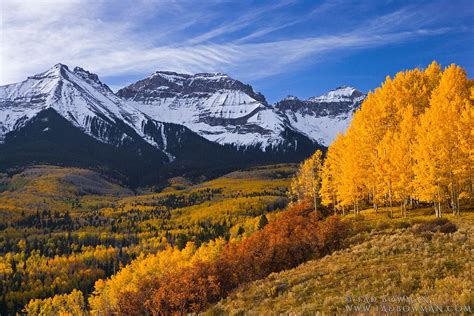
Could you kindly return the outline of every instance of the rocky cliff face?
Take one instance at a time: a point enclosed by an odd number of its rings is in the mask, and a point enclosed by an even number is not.
[[[294,147],[294,143],[285,138],[287,129],[298,133],[316,143],[328,146],[338,132],[342,132],[347,128],[353,113],[365,98],[364,94],[352,87],[340,87],[323,95],[300,101],[297,97],[289,97],[279,102],[274,106],[268,105],[263,95],[254,91],[252,87],[221,73],[183,74],[159,71],[148,77],[118,91],[117,95],[145,113],[157,120],[184,125],[208,140],[222,144],[231,145],[241,148],[258,148],[263,151]]]
[[[328,92],[328,93],[305,100],[301,100],[294,96],[290,96],[279,102],[274,106],[288,119],[288,124],[301,133],[307,136],[313,140],[325,146],[329,146],[338,133],[344,132],[349,125],[353,114],[359,107],[365,98],[365,94],[352,87],[342,86]]]

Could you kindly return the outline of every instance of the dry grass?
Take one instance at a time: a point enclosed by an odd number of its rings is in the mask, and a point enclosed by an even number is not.
[[[379,298],[385,295],[391,296],[426,297],[439,305],[468,304],[474,309],[474,271],[472,263],[474,245],[473,210],[453,220],[458,227],[458,231],[448,234],[427,232],[415,233],[412,227],[399,228],[401,221],[387,219],[384,215],[366,211],[359,223],[366,228],[351,240],[352,246],[319,260],[311,261],[291,270],[271,275],[265,279],[245,286],[209,310],[207,314],[258,315],[287,314],[302,315],[312,315],[317,311],[330,314],[346,312],[345,308],[347,297],[374,296]],[[424,218],[426,210],[416,210],[404,221],[414,223]]]

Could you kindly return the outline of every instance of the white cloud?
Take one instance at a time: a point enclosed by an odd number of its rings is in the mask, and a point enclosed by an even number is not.
[[[2,17],[0,55],[1,76],[0,85],[23,80],[27,76],[43,71],[59,62],[73,66],[78,65],[97,73],[102,77],[130,74],[146,74],[158,69],[188,72],[218,71],[227,72],[246,80],[270,76],[304,64],[323,61],[326,54],[342,50],[370,48],[449,31],[448,29],[418,29],[416,25],[422,25],[423,19],[406,11],[397,11],[360,26],[356,29],[328,36],[311,36],[295,39],[268,40],[249,43],[248,39],[255,39],[294,24],[293,22],[260,26],[259,20],[263,14],[291,5],[288,1],[268,6],[264,6],[242,15],[236,21],[225,23],[214,29],[202,30],[200,34],[183,39],[182,31],[200,24],[200,18],[213,18],[215,13],[207,11],[187,10],[188,5],[172,1],[157,1],[145,0],[128,3],[132,8],[125,5],[111,8],[115,2],[105,1],[32,1],[21,1],[3,0],[1,4]],[[163,23],[151,30],[140,19],[152,18],[155,13],[163,16]],[[313,16],[334,8],[333,2],[326,2],[308,14]],[[246,29],[251,30],[239,39],[223,41],[225,35]],[[400,30],[401,26],[410,26],[413,30]],[[220,37],[219,44],[211,41]],[[170,15],[174,15],[173,19],[164,19]]]

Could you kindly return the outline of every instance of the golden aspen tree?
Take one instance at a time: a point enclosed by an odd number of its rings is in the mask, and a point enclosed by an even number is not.
[[[392,181],[400,177],[406,179],[406,174],[398,175],[392,171],[400,161],[388,158],[396,154],[408,161],[412,159],[406,156],[411,148],[410,140],[414,133],[409,124],[414,123],[415,118],[410,118],[411,122],[405,122],[404,135],[401,135],[401,125],[406,113],[407,108],[411,108],[412,116],[416,117],[425,111],[429,104],[431,92],[438,84],[440,69],[439,65],[434,62],[424,71],[416,69],[398,73],[393,79],[387,77],[385,82],[374,93],[370,94],[362,106],[358,117],[354,118],[352,125],[355,131],[352,141],[356,141],[359,146],[359,153],[358,157],[361,161],[361,166],[366,172],[364,176],[368,200],[372,202],[374,209],[377,210],[377,205],[385,198],[389,203],[395,199],[401,201],[405,199],[401,197],[407,193],[395,191],[402,186],[393,187],[394,183],[390,181],[390,195],[387,191],[387,174],[377,172],[378,164],[383,163],[386,172],[390,172],[390,177]],[[381,162],[379,157],[381,153],[377,148],[388,132],[393,137],[403,137],[410,145],[402,146],[404,151],[396,153],[399,148],[396,140],[392,141],[394,148],[385,146],[387,152],[385,161]],[[402,205],[404,212],[406,206]],[[410,174],[410,169],[405,170]],[[404,180],[404,185],[408,182]],[[403,172],[401,168],[397,169]]]
[[[378,190],[384,197],[387,205],[390,209],[390,216],[393,217],[393,204],[395,196],[394,193],[394,184],[396,175],[396,171],[394,167],[393,156],[393,150],[396,144],[394,142],[394,135],[392,131],[388,131],[385,135],[381,142],[377,145],[378,159],[376,162],[375,171],[377,177],[380,181],[380,190]]]
[[[473,180],[474,150],[474,81],[470,80],[468,84],[470,85],[470,96],[469,100],[466,100],[464,107],[462,110],[460,119],[458,123],[458,137],[460,145],[461,157],[462,160],[460,164],[459,172],[461,173],[464,180],[461,184],[458,201],[457,211],[459,212],[459,200],[469,200],[469,206],[472,206],[473,188]]]
[[[469,176],[466,172],[465,166],[469,163],[469,157],[462,149],[463,139],[467,133],[462,130],[462,113],[466,107],[470,107],[469,100],[469,86],[465,71],[456,65],[451,65],[444,70],[439,84],[432,94],[429,107],[420,119],[420,126],[417,130],[417,143],[414,154],[416,161],[415,169],[417,194],[422,200],[435,202],[435,213],[437,217],[441,217],[442,204],[449,201],[454,214],[459,214],[459,197],[463,186],[468,180]]]
[[[343,142],[343,134],[338,134],[336,138],[328,149],[321,172],[321,184],[320,195],[322,204],[328,207],[332,205],[334,212],[336,212],[338,201],[338,175],[340,175],[340,153]]]
[[[351,146],[356,152],[347,154],[358,160],[351,163],[356,166],[365,173],[361,179],[362,183],[354,181],[354,185],[362,186],[367,195],[367,200],[372,202],[375,211],[377,211],[379,201],[377,199],[377,180],[375,172],[375,162],[377,158],[376,146],[379,138],[383,136],[380,132],[380,126],[378,121],[382,119],[383,112],[376,94],[370,94],[364,107],[356,115],[352,124],[353,130],[347,138],[347,142],[352,144],[356,143],[359,146]],[[356,191],[360,189],[359,187]]]
[[[359,143],[357,142],[354,129],[350,127],[347,132],[344,149],[341,156],[341,168],[340,173],[341,175],[338,192],[342,205],[348,206],[353,205],[354,216],[358,215],[359,213],[360,202],[363,200],[365,191],[365,179],[364,160],[360,158],[361,154]]]
[[[354,206],[354,214],[358,213],[359,204],[367,202],[372,203],[375,210],[383,200],[392,206],[394,202],[400,203],[402,216],[406,216],[407,204],[415,199],[425,201],[436,202],[437,213],[440,217],[441,204],[449,201],[455,213],[459,212],[459,200],[472,197],[472,100],[469,100],[469,92],[474,83],[467,80],[464,72],[458,67],[451,66],[442,73],[439,63],[433,62],[423,71],[418,68],[398,73],[394,78],[387,77],[381,86],[367,96],[361,107],[354,115],[350,126],[340,142],[331,146],[323,169],[321,195],[324,205]],[[442,149],[435,146],[440,142],[449,143]],[[448,119],[443,120],[443,112],[447,109]]]
[[[440,65],[435,61],[434,61],[424,70],[424,74],[426,75],[426,84],[431,96],[431,92],[438,86],[442,73],[442,70]]]
[[[290,194],[294,197],[299,200],[310,199],[313,203],[315,211],[319,210],[318,209],[319,193],[321,186],[322,153],[319,149],[313,155],[302,163],[298,172],[296,176],[293,180],[291,184],[290,190]]]
[[[391,151],[391,159],[393,171],[395,175],[393,186],[393,190],[396,198],[400,203],[401,212],[403,217],[407,216],[406,212],[408,201],[413,198],[413,189],[414,173],[413,168],[414,164],[413,153],[414,141],[416,130],[417,120],[414,114],[413,106],[409,105],[402,114],[403,119],[400,123],[399,131],[394,136],[393,142],[394,144]]]

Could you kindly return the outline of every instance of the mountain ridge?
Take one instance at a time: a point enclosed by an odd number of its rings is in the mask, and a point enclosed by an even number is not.
[[[221,73],[182,74],[166,71],[157,71],[148,77],[121,89],[115,93],[94,74],[80,67],[70,68],[66,65],[58,63],[46,71],[30,77],[21,82],[0,87],[0,152],[13,161],[3,160],[3,167],[15,167],[15,157],[24,164],[33,163],[62,163],[54,157],[54,152],[61,153],[68,163],[72,163],[74,156],[69,154],[87,155],[87,150],[96,153],[78,160],[80,166],[100,164],[107,169],[116,168],[127,175],[145,172],[146,169],[191,171],[199,166],[210,169],[248,166],[250,164],[281,162],[299,162],[317,149],[324,149],[326,135],[322,138],[312,134],[297,124],[298,120],[291,116],[284,104],[269,105],[262,94],[254,91],[252,87]],[[127,157],[128,162],[113,160],[109,163],[104,153]],[[303,113],[306,119],[315,120],[315,109]],[[304,101],[300,106],[316,108],[315,102]],[[145,168],[128,168],[134,161],[142,163]],[[358,105],[353,103],[349,113],[343,111],[347,120]],[[328,102],[318,104],[337,109],[339,104]],[[86,151],[73,146],[74,142],[86,147]],[[97,144],[89,138],[78,137],[82,133],[95,140]],[[353,101],[343,99],[344,105]],[[101,148],[100,143],[112,146]],[[20,139],[29,146],[21,146]],[[150,155],[150,160],[142,155]],[[37,153],[36,157],[28,151]]]
[[[186,126],[198,134],[209,140],[223,144],[231,144],[241,147],[259,147],[265,151],[267,147],[277,147],[284,143],[279,136],[285,128],[289,128],[325,146],[330,144],[338,132],[342,132],[347,126],[353,113],[365,98],[365,94],[350,86],[341,86],[322,95],[312,97],[306,100],[300,100],[296,97],[282,100],[273,105],[268,104],[264,96],[251,87],[222,73],[183,74],[165,71],[156,71],[148,77],[131,84],[117,91],[117,95],[130,102],[137,108],[157,119]],[[303,127],[314,117],[318,118],[325,117],[325,120],[316,120],[318,124],[323,124],[330,132],[326,134],[313,126],[309,130]],[[298,104],[297,108],[286,108],[288,101]],[[302,116],[299,120],[291,113],[300,111]],[[199,92],[192,87],[199,81]],[[314,135],[316,132],[323,135]]]

